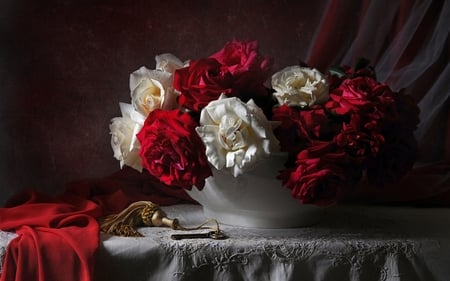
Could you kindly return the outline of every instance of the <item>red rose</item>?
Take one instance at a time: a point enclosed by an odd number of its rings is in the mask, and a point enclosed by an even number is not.
[[[245,41],[243,42],[235,40],[226,44],[221,50],[210,56],[210,57],[215,59],[226,67],[233,77],[233,87],[240,98],[246,101],[253,96],[267,96],[267,92],[263,84],[268,79],[273,63],[272,59],[261,55],[258,50],[258,45],[256,41]]]
[[[382,134],[374,130],[373,131],[365,130],[361,130],[361,128],[353,126],[352,124],[344,124],[340,133],[336,135],[335,140],[337,146],[344,150],[351,156],[355,158],[358,162],[363,160],[369,156],[376,157],[379,151],[385,140]]]
[[[276,121],[280,121],[280,124],[275,128],[274,133],[280,143],[280,147],[282,151],[286,151],[290,154],[296,155],[299,151],[305,147],[309,140],[305,134],[300,131],[298,127],[299,115],[299,111],[292,107],[285,105],[273,108],[273,113],[272,120]]]
[[[317,140],[326,141],[331,140],[336,130],[340,129],[340,126],[335,124],[327,115],[324,109],[321,105],[315,105],[309,110],[300,110],[300,122],[304,132],[308,134],[312,140]]]
[[[319,206],[326,206],[335,203],[340,198],[344,192],[346,185],[345,175],[336,172],[336,170],[327,168],[320,168],[316,166],[319,164],[318,159],[310,159],[302,161],[293,176],[299,179],[294,182],[291,193],[293,197],[297,198],[304,204],[315,204]]]
[[[218,99],[221,94],[238,97],[245,102],[252,98],[258,104],[265,105],[270,103],[270,98],[268,90],[264,87],[264,82],[267,80],[271,70],[272,62],[269,58],[264,57],[259,54],[256,41],[243,42],[233,41],[225,45],[223,49],[207,58],[191,61],[189,66],[175,71],[174,80],[174,88],[181,92],[177,102],[182,106],[196,112],[200,112],[210,101]]]
[[[297,159],[297,168],[290,173],[288,178],[284,180],[284,185],[290,189],[292,196],[300,200],[304,204],[309,204],[311,203],[323,206],[332,204],[342,197],[348,185],[345,172],[341,166],[333,165],[326,166],[320,158]]]
[[[324,105],[327,109],[337,114],[342,115],[346,114],[351,111],[355,112],[364,109],[370,108],[374,94],[375,90],[380,85],[377,81],[372,78],[368,77],[356,77],[356,78],[344,80],[340,86],[333,90],[330,94],[330,100]]]
[[[206,106],[210,101],[218,99],[221,94],[231,94],[233,90],[232,87],[232,76],[228,69],[215,59],[211,58],[195,60],[190,62],[189,66],[187,67],[176,70],[174,76],[174,88],[182,93],[181,94],[178,99],[178,103],[182,106],[196,112],[200,112],[202,108]]]
[[[272,120],[281,122],[279,126],[275,129],[275,134],[280,142],[281,149],[290,153],[296,154],[301,150],[309,146],[313,141],[327,141],[331,140],[340,126],[328,118],[326,113],[322,106],[316,105],[309,109],[302,109],[291,107],[286,105],[282,105],[273,109],[273,113]]]
[[[141,147],[139,154],[142,160],[142,165],[154,176],[167,185],[176,186],[189,189],[194,185],[200,189],[204,187],[205,179],[212,175],[205,153],[205,147],[202,141],[195,131],[196,123],[190,115],[179,110],[160,110],[158,109],[151,112],[146,119],[143,127],[137,135],[138,140],[140,141]]]
[[[290,189],[292,196],[298,199],[304,204],[329,205],[341,199],[351,188],[353,183],[357,181],[360,177],[361,172],[359,168],[353,166],[351,160],[344,151],[339,151],[333,142],[315,142],[309,148],[302,151],[297,155],[296,167],[284,171],[280,176],[284,185]]]
[[[347,79],[342,82],[340,86],[330,93],[330,101],[325,104],[326,108],[339,115],[343,115],[351,111],[357,111],[369,104],[369,97],[372,91],[372,88],[378,84],[374,79],[365,77],[358,77],[353,79]]]
[[[394,101],[394,94],[390,88],[387,85],[377,82],[374,78],[362,76],[351,79],[344,80],[341,85],[330,93],[330,100],[325,104],[325,108],[334,113],[340,115],[344,115],[348,113],[355,113],[366,115],[368,119],[380,119],[384,117],[384,114]]]

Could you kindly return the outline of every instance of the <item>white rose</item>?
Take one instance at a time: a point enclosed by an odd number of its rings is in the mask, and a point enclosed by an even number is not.
[[[218,100],[210,102],[201,112],[200,121],[200,126],[196,128],[197,132],[202,139],[206,146],[206,155],[210,163],[218,170],[226,168],[236,177],[252,167],[256,162],[262,159],[278,149],[278,142],[273,133],[271,125],[260,108],[251,100],[246,103],[235,97],[227,98],[221,96]]]
[[[139,142],[136,137],[137,132],[142,128],[145,117],[140,114],[141,113],[136,112],[131,104],[120,103],[120,106],[122,117],[113,118],[110,125],[111,143],[115,158],[120,161],[120,165],[121,169],[125,165],[129,166],[137,170],[142,172],[142,167],[141,160],[138,154],[140,147]]]
[[[156,70],[161,70],[159,71],[167,72],[173,74],[177,68],[178,69],[184,67],[184,63],[174,55],[169,53],[159,55],[155,56],[156,64]]]
[[[159,55],[155,56],[156,64],[156,70],[150,70],[145,67],[142,67],[130,75],[130,87],[132,104],[137,111],[143,115],[146,116],[155,109],[159,108],[169,110],[176,107],[176,94],[173,88],[173,74],[175,70],[183,67],[184,65],[182,61],[172,54],[167,53]]]
[[[173,82],[172,73],[155,70],[150,70],[145,67],[142,67],[130,75],[130,80],[131,102],[136,111],[146,116],[155,109],[173,109],[175,102],[175,96],[172,86]]]
[[[316,69],[312,68],[297,66],[290,66],[276,73],[272,77],[272,87],[275,91],[274,95],[280,104],[285,104],[304,107],[316,104],[322,104],[328,100],[329,88],[326,77]]]

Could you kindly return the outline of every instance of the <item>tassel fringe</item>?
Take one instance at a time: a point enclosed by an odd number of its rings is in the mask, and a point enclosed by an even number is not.
[[[106,217],[100,221],[100,228],[103,233],[109,234],[130,237],[142,237],[143,235],[134,228],[141,226],[152,226],[152,219],[157,211],[162,212],[159,206],[149,201],[139,201],[131,204],[128,207],[118,214],[110,215]]]
[[[221,235],[218,222],[211,218],[198,226],[189,228],[179,225],[178,219],[172,219],[168,218],[163,210],[158,205],[148,201],[138,201],[131,204],[121,212],[117,214],[110,215],[100,220],[99,222],[101,231],[107,234],[129,237],[141,237],[145,236],[135,229],[138,227],[147,226],[164,226],[169,227],[175,230],[183,230],[185,231],[203,229],[213,229],[217,237],[220,233]],[[212,222],[215,224],[215,228],[209,227],[205,227],[205,225]]]

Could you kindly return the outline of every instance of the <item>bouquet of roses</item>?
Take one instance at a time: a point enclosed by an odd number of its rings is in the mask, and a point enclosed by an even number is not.
[[[120,160],[121,166],[128,165],[140,171],[144,169],[167,185],[190,189],[195,186],[201,190],[207,178],[213,175],[211,169],[227,169],[235,178],[253,168],[255,164],[280,151],[286,153],[286,168],[278,174],[281,181],[300,202],[328,205],[349,195],[356,184],[365,176],[371,184],[379,185],[399,179],[412,167],[415,157],[415,144],[413,132],[418,122],[416,105],[405,94],[393,92],[388,86],[377,81],[373,69],[364,61],[354,68],[344,67],[330,70],[327,76],[312,67],[297,65],[287,67],[271,76],[271,86],[265,85],[272,73],[272,60],[260,54],[256,41],[233,41],[226,44],[222,49],[208,57],[183,62],[171,54],[156,55],[156,67],[153,71],[143,67],[130,75],[131,104],[120,103],[122,116],[112,119],[110,127],[115,158]]]

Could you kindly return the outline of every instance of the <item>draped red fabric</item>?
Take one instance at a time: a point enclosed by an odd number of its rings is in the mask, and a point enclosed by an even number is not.
[[[4,269],[0,281],[24,280],[90,280],[94,252],[99,242],[98,226],[94,218],[100,215],[100,209],[97,205],[90,201],[75,197],[54,198],[40,193],[31,192],[21,194],[13,198],[6,208],[0,209],[0,228],[6,230],[14,230],[19,236],[9,244],[4,263]]]
[[[86,179],[72,182],[67,185],[63,196],[73,196],[83,198],[91,201],[100,207],[103,216],[119,212],[132,203],[141,200],[149,200],[162,206],[171,205],[179,203],[196,203],[193,199],[189,197],[183,189],[171,187],[159,182],[157,179],[146,172],[141,173],[131,168],[126,167],[108,177],[96,179]]]
[[[126,169],[107,178],[82,180],[69,184],[65,193],[56,198],[45,194],[31,191],[24,192],[13,197],[4,208],[0,208],[0,229],[17,232],[18,236],[10,242],[4,262],[3,271],[0,277],[0,281],[13,281],[36,280],[41,281],[62,280],[67,281],[92,280],[94,266],[94,255],[99,243],[99,228],[96,218],[121,211],[132,202],[140,200],[148,200],[161,205],[168,205],[183,202],[193,202],[183,190],[171,188],[161,184],[147,174]]]

